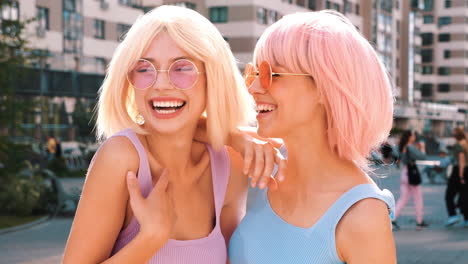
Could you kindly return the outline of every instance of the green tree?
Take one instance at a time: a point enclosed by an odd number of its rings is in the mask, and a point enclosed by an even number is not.
[[[0,0],[0,12],[4,14],[0,20],[0,135],[15,135],[15,130],[19,129],[24,117],[21,113],[31,114],[34,110],[34,100],[25,96],[21,96],[17,89],[18,83],[22,80],[27,79],[27,68],[34,61],[36,61],[41,57],[36,54],[28,47],[28,43],[24,33],[26,25],[35,20],[34,18],[23,21],[19,21],[19,7],[17,2],[12,0]]]

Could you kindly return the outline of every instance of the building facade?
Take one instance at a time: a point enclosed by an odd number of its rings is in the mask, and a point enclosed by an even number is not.
[[[50,105],[64,105],[70,122],[61,126],[70,128],[69,138],[73,139],[73,113],[78,102],[91,109],[96,100],[97,92],[104,76],[106,68],[117,46],[136,19],[152,8],[165,4],[178,5],[193,9],[205,16],[218,28],[230,46],[242,69],[252,58],[253,50],[258,39],[266,28],[286,14],[314,10],[333,9],[346,15],[375,48],[387,68],[397,99],[394,124],[401,129],[412,128],[420,130],[435,129],[445,135],[450,127],[458,123],[466,122],[466,114],[459,113],[459,109],[467,108],[468,84],[465,76],[468,72],[468,51],[464,50],[467,38],[465,13],[468,9],[462,0],[444,1],[422,0],[291,0],[193,0],[189,1],[167,0],[12,0],[12,4],[0,11],[0,19],[18,19],[25,20],[36,17],[36,21],[28,24],[26,32],[32,48],[39,54],[48,55],[35,63],[35,72],[30,84],[21,85],[30,94],[49,97]],[[436,103],[456,103],[458,107],[447,107]],[[37,110],[36,126],[44,121],[39,118],[41,109]],[[420,104],[420,100],[432,102],[430,104]],[[431,117],[428,113],[423,115],[421,111],[435,114]]]

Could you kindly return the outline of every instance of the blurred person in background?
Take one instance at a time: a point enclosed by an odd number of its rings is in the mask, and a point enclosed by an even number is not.
[[[395,219],[392,223],[395,230],[399,230],[400,227],[396,221],[404,207],[406,206],[411,196],[412,197],[415,205],[416,221],[416,229],[421,230],[429,225],[423,220],[423,198],[421,182],[421,178],[419,178],[419,183],[411,183],[408,173],[409,169],[417,169],[416,165],[414,164],[416,160],[422,160],[426,159],[425,149],[423,143],[416,143],[416,134],[411,130],[407,130],[402,133],[398,146],[400,157],[401,178],[400,181],[400,196],[397,202],[396,207]]]
[[[463,216],[464,224],[463,222],[464,227],[468,227],[468,183],[467,185],[468,177],[468,145],[466,137],[466,133],[463,127],[458,127],[453,130],[453,135],[456,140],[456,142],[452,149],[454,165],[450,178],[448,179],[446,192],[445,194],[445,198],[448,215],[448,219],[445,226],[452,226],[462,220],[457,216],[455,198],[458,193],[458,204],[461,210]]]

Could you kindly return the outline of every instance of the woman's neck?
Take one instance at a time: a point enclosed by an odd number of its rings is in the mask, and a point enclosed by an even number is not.
[[[177,174],[183,176],[185,168],[189,167],[193,162],[193,147],[194,143],[193,139],[195,132],[195,127],[193,128],[185,129],[172,134],[154,133],[144,136],[146,148],[149,153],[162,167],[170,170],[170,175],[177,178]]]
[[[317,130],[315,126],[308,129],[298,130],[284,138],[285,144],[288,151],[288,159],[287,176],[285,181],[284,188],[289,189],[289,188],[306,191],[314,191],[333,190],[340,191],[344,189],[348,189],[350,185],[354,185],[355,180],[362,181],[365,174],[361,169],[352,162],[341,159],[338,155],[331,150],[325,130]]]

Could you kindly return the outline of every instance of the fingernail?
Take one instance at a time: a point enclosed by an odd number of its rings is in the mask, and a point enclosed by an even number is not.
[[[248,173],[248,169],[246,168],[244,168],[243,173],[246,174]]]
[[[259,188],[262,189],[265,187],[265,184],[266,183],[262,182],[259,184]]]
[[[254,181],[251,182],[251,187],[254,188],[255,188],[256,182]]]

